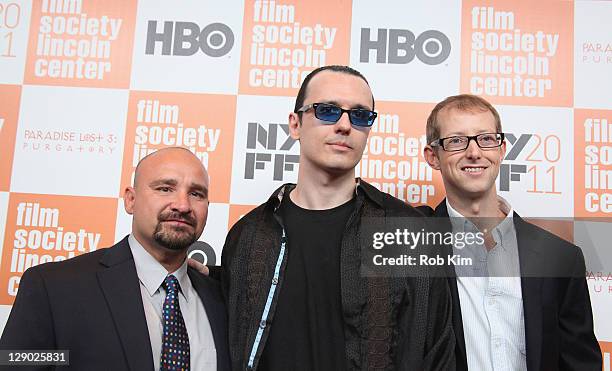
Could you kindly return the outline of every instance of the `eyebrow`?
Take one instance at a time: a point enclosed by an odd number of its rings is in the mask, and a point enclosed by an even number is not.
[[[176,186],[178,185],[178,183],[175,179],[169,178],[165,178],[163,179],[158,179],[153,181],[148,185],[152,188],[163,185]],[[208,188],[205,186],[201,184],[195,183],[192,182],[189,187],[191,191],[192,190],[198,191],[204,193],[205,196],[208,196]]]
[[[199,192],[203,193],[205,197],[208,197],[208,188],[200,184],[194,183],[192,183],[190,187],[191,190],[199,191]]]
[[[464,136],[472,136],[467,134],[466,134],[463,132],[451,132],[451,133],[446,135],[445,137]],[[472,135],[478,135],[488,133],[496,133],[496,131],[490,131],[487,129],[485,129],[481,131],[478,131],[474,134]]]
[[[161,185],[169,185],[176,186],[178,183],[175,179],[167,178],[163,179],[158,179],[151,182],[149,184],[150,187],[153,187]]]
[[[372,110],[369,107],[361,104],[356,104],[351,106],[350,105],[350,109],[359,109]],[[342,107],[342,104],[337,101],[333,100],[323,100],[318,103],[321,103],[332,104],[338,106],[338,107]]]

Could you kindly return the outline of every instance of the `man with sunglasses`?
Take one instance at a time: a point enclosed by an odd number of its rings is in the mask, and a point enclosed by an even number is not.
[[[466,247],[452,246],[453,254],[470,257],[477,262],[470,267],[455,266],[449,273],[449,281],[453,298],[453,325],[456,337],[457,370],[601,370],[601,353],[593,331],[592,311],[585,276],[585,264],[583,254],[579,248],[523,220],[506,200],[497,195],[495,181],[506,150],[499,114],[491,104],[479,97],[471,95],[458,95],[446,99],[435,106],[427,121],[426,134],[429,145],[424,148],[424,156],[431,167],[441,172],[447,196],[434,210],[425,206],[421,209],[427,214],[451,219],[447,226],[454,232],[482,231],[484,244]]]
[[[358,71],[346,66],[326,66],[315,70],[306,77],[297,96],[294,112],[289,114],[290,137],[300,141],[300,158],[297,184],[286,184],[274,192],[267,202],[246,215],[233,226],[223,247],[221,283],[228,304],[230,348],[233,369],[288,370],[359,370],[364,369],[429,370],[454,369],[454,336],[452,332],[450,292],[446,278],[433,278],[426,274],[418,277],[363,277],[360,272],[360,234],[363,217],[422,216],[417,210],[354,177],[354,168],[361,159],[369,132],[376,116],[373,96],[367,81]]]

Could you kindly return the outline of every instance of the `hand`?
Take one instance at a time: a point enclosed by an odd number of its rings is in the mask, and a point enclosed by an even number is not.
[[[206,276],[210,275],[209,274],[209,270],[207,266],[192,258],[188,258],[188,265],[193,268],[197,270],[200,273]]]

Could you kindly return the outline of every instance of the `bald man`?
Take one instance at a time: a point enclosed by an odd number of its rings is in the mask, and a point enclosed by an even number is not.
[[[124,197],[125,210],[133,216],[131,234],[112,247],[86,254],[61,262],[44,264],[28,269],[23,275],[15,302],[0,341],[0,350],[69,350],[69,369],[80,370],[229,370],[226,313],[220,289],[216,282],[187,266],[187,248],[200,237],[206,222],[208,210],[208,175],[202,163],[188,150],[181,148],[166,148],[142,158],[136,169],[133,187],[126,187]]]

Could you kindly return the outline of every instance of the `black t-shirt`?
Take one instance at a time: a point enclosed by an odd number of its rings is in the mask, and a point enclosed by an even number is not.
[[[270,333],[260,360],[259,370],[346,370],[345,345],[340,284],[340,254],[342,238],[347,222],[355,207],[354,199],[333,209],[323,210],[309,210],[301,208],[285,196],[279,210],[283,219],[288,240],[287,247],[288,261],[273,320],[271,324]]]

